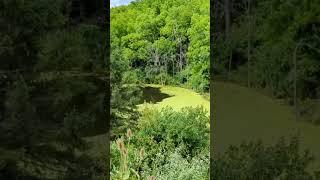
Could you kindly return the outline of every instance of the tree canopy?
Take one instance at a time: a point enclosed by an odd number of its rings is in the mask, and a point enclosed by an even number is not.
[[[199,91],[208,91],[209,85],[209,22],[209,1],[203,0],[198,1],[194,0],[183,1],[155,0],[157,1],[146,0],[141,1],[135,1],[127,6],[116,7],[111,9],[111,33],[112,55],[118,55],[119,60],[123,61],[127,67],[133,69],[141,82],[149,83],[172,84],[187,84],[191,87]]]

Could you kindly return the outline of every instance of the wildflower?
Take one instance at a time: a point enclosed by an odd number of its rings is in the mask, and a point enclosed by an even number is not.
[[[127,137],[130,139],[132,136],[133,135],[131,129],[128,129],[127,132]]]

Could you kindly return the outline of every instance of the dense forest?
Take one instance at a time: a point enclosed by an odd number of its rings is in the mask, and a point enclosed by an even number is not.
[[[104,108],[108,98],[106,93],[107,75],[105,62],[106,32],[104,19],[105,15],[103,2],[99,0],[94,1],[80,0],[67,1],[59,0],[35,0],[31,1],[17,0],[1,0],[0,5],[0,57],[1,61],[0,70],[0,135],[1,139],[0,152],[0,179],[98,179],[106,176],[105,153],[107,149],[106,141],[97,147],[96,137],[101,134],[105,134],[107,129],[106,116],[107,112]]]
[[[320,51],[320,40],[319,36],[320,26],[320,3],[316,0],[308,0],[304,1],[296,0],[288,0],[284,1],[274,0],[243,0],[239,1],[225,0],[218,0],[216,3],[216,43],[215,50],[217,59],[214,63],[214,73],[216,80],[225,80],[235,82],[246,86],[250,88],[255,88],[260,89],[267,94],[273,97],[285,100],[287,104],[294,106],[294,110],[298,119],[305,119],[316,124],[320,122],[319,108],[320,86],[320,63],[319,59]]]
[[[111,14],[111,35],[112,55],[115,60],[121,61],[126,68],[125,69],[131,68],[130,77],[137,77],[140,82],[147,83],[172,84],[186,84],[198,91],[208,91],[209,87],[209,50],[210,46],[209,41],[209,1],[205,0],[196,1],[194,0],[183,1],[175,0],[176,1],[160,0],[152,1],[145,0],[143,1],[135,1],[130,4],[131,5],[113,8]]]

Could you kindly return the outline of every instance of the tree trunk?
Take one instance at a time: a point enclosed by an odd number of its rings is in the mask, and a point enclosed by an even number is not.
[[[229,56],[229,60],[228,71],[228,78],[230,81],[231,76],[231,72],[232,62],[232,49]]]
[[[225,21],[225,31],[226,41],[228,44],[228,46],[232,46],[228,43],[230,43],[230,32],[231,20],[230,22],[231,16],[231,3],[230,1],[232,0],[225,0],[224,3],[225,3],[224,5]],[[232,64],[232,50],[230,50],[228,67],[228,79],[230,79],[231,68]]]
[[[251,55],[251,21],[250,12],[251,0],[248,0],[247,17],[248,15],[248,39],[247,56],[248,60],[247,61],[247,65],[248,65],[247,70],[248,76],[247,78],[248,82],[247,81],[248,85],[249,89],[251,87],[250,76],[250,71]]]
[[[294,50],[293,63],[294,61],[294,101],[295,117],[296,121],[298,118],[298,114],[297,99],[297,59],[296,55],[297,57],[297,52],[300,45],[300,41],[296,46]]]
[[[224,10],[225,12],[225,32],[228,39],[230,32],[230,20],[231,12],[230,8],[231,8],[230,4],[230,0],[225,0]]]
[[[180,73],[182,71],[183,67],[183,54],[182,41],[180,37],[179,38],[179,61]]]

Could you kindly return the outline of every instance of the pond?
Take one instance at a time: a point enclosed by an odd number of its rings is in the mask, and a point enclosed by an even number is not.
[[[301,141],[301,148],[303,149],[308,148],[316,157],[316,161],[311,168],[315,168],[320,169],[320,143],[317,143],[317,139],[320,138],[320,126],[316,126],[305,122],[295,120],[292,108],[281,104],[275,100],[260,93],[255,90],[229,83],[221,82],[215,82],[214,86],[216,94],[213,95],[215,120],[213,123],[214,133],[214,143],[215,153],[220,153],[225,151],[230,144],[236,145],[239,144],[244,140],[248,141],[261,139],[266,143],[274,143],[281,137],[289,137],[299,134]]]
[[[216,94],[213,95],[214,109],[214,120],[211,124],[214,130],[213,134],[213,138],[215,154],[224,152],[230,145],[237,145],[244,141],[257,140],[261,140],[268,144],[273,144],[281,137],[289,138],[299,133],[301,141],[302,149],[308,148],[316,156],[316,161],[309,169],[320,169],[320,143],[315,142],[320,136],[320,126],[315,126],[306,122],[296,121],[291,108],[285,105],[281,105],[275,100],[260,93],[255,90],[229,83],[221,82],[215,82],[214,86]],[[144,100],[138,105],[140,110],[147,106],[153,106],[159,108],[169,106],[176,110],[178,110],[186,106],[202,106],[207,110],[209,116],[210,102],[197,93],[191,90],[179,87],[152,85],[144,85],[143,96]]]
[[[162,108],[168,106],[172,107],[175,110],[179,110],[184,107],[190,106],[192,107],[196,107],[201,106],[208,111],[208,115],[209,115],[210,107],[210,102],[200,95],[200,94],[193,91],[192,90],[180,87],[168,86],[157,85],[151,84],[147,84],[149,85],[144,85],[143,90],[143,100],[142,100],[140,105],[138,105],[139,109],[142,109],[147,106],[152,106],[156,108]]]

